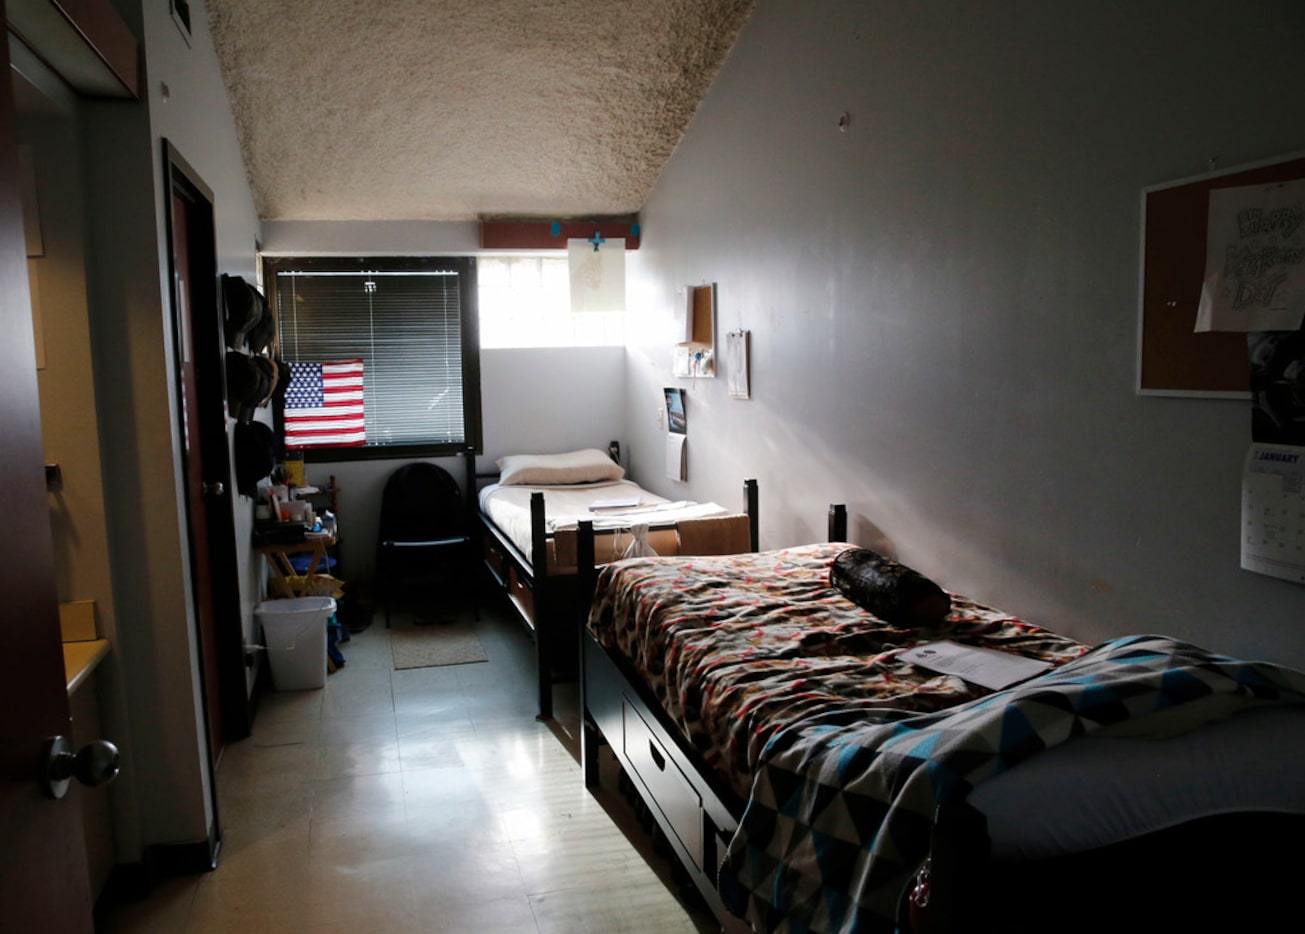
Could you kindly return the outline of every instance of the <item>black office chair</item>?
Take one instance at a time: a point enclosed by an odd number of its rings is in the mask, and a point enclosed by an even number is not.
[[[426,462],[414,462],[396,469],[387,480],[383,490],[380,514],[376,569],[381,598],[385,605],[386,625],[390,626],[390,600],[400,588],[414,581],[441,582],[447,589],[445,593],[459,593],[471,575],[467,573],[472,557],[472,538],[468,512],[456,481],[445,469]]]

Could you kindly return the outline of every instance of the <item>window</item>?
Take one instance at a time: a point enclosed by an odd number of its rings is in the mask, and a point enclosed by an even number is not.
[[[594,346],[620,346],[624,344],[624,313],[571,312],[569,263],[566,256],[513,256],[480,256],[478,266],[478,291],[481,347],[488,348]]]
[[[277,314],[281,358],[290,364],[293,374],[278,418],[288,449],[304,449],[306,459],[343,459],[450,454],[481,443],[475,258],[276,258],[267,260],[265,271],[269,299]]]

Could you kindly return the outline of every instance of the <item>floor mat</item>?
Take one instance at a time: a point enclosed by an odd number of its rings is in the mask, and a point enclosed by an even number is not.
[[[471,623],[465,622],[419,626],[392,626],[389,634],[395,670],[484,662],[488,659]]]

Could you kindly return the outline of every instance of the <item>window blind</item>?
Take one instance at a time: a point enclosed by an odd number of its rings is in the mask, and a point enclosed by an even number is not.
[[[469,441],[464,372],[464,300],[475,272],[467,260],[452,259],[441,264],[426,260],[416,269],[368,268],[365,261],[353,261],[355,269],[324,268],[321,262],[296,266],[291,261],[275,271],[274,285],[282,355],[287,361],[322,363],[359,358],[363,361],[364,409],[367,447],[466,445]]]

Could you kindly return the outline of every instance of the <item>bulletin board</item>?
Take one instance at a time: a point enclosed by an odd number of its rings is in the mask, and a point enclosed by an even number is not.
[[[1138,364],[1138,393],[1144,395],[1189,396],[1248,399],[1251,376],[1245,333],[1194,332],[1205,269],[1209,191],[1213,189],[1262,184],[1305,178],[1305,152],[1153,187],[1143,191]]]

